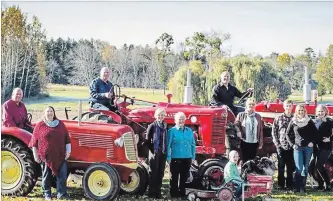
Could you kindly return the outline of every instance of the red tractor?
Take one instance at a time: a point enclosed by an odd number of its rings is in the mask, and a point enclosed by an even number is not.
[[[82,181],[85,194],[91,199],[98,200],[112,200],[116,198],[120,190],[131,193],[142,192],[146,191],[148,174],[145,168],[139,163],[136,143],[134,133],[131,127],[126,125],[118,125],[99,122],[83,122],[79,119],[78,121],[72,120],[63,120],[69,132],[72,146],[72,152],[68,162],[68,173],[84,172]],[[31,192],[35,185],[38,178],[41,174],[39,165],[34,160],[32,151],[28,146],[32,134],[22,129],[14,127],[2,127],[1,134],[1,140],[2,186],[1,184],[2,195],[25,196]]]
[[[167,115],[165,120],[169,127],[174,126],[174,114],[178,112],[184,112],[186,116],[185,125],[191,128],[194,132],[196,140],[196,159],[198,166],[193,164],[197,171],[199,180],[205,177],[211,178],[209,184],[211,188],[215,189],[219,188],[223,181],[223,169],[228,160],[225,155],[228,143],[233,138],[238,138],[232,124],[235,120],[235,116],[228,107],[214,107],[189,104],[183,104],[171,103],[171,94],[167,94],[168,102],[155,102],[140,100],[133,97],[129,97],[120,93],[120,87],[115,84],[116,98],[115,102],[119,111],[116,112],[91,109],[82,115],[83,121],[94,121],[103,120],[117,124],[125,124],[131,126],[135,133],[140,139],[138,144],[139,156],[145,159],[148,157],[148,150],[144,145],[144,136],[147,126],[155,120],[154,113],[157,108],[165,108]],[[134,104],[144,106],[131,109],[127,106],[134,105]],[[239,101],[242,102],[245,100],[246,96]],[[264,150],[264,155],[267,155]]]

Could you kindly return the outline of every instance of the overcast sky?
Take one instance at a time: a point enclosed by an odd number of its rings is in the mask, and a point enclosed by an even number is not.
[[[93,38],[107,41],[112,45],[119,47],[125,43],[139,45],[152,44],[164,32],[172,34],[176,42],[180,42],[197,31],[208,31],[212,29],[230,33],[232,38],[226,46],[231,47],[232,54],[245,53],[258,53],[266,56],[273,52],[299,54],[303,52],[305,48],[312,47],[316,52],[320,50],[323,54],[331,43],[333,45],[333,2],[18,2],[2,1],[2,8],[13,5],[19,5],[23,12],[27,13],[30,19],[33,14],[38,17],[46,30],[48,38],[72,38],[77,39],[84,38],[88,39]]]

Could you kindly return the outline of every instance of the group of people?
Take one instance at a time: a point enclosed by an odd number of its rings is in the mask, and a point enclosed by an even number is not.
[[[275,119],[273,124],[272,133],[273,141],[277,149],[278,163],[278,184],[280,189],[294,189],[295,192],[305,192],[306,181],[309,171],[309,165],[312,155],[315,157],[315,174],[317,174],[325,181],[319,183],[318,190],[330,191],[330,181],[327,172],[324,168],[324,164],[329,158],[332,152],[333,130],[333,121],[328,116],[328,110],[326,106],[322,105],[318,105],[316,109],[316,117],[313,121],[308,115],[305,106],[301,104],[297,105],[293,115],[292,112],[293,102],[289,100],[285,100],[283,106],[285,112]],[[287,176],[285,179],[285,168],[287,172]]]
[[[162,198],[161,191],[162,182],[164,175],[166,161],[170,164],[170,171],[171,175],[170,182],[170,195],[172,198],[185,197],[185,186],[192,161],[195,160],[196,152],[196,145],[193,132],[191,128],[185,126],[186,115],[182,112],[176,113],[174,117],[175,122],[175,126],[174,126],[168,130],[164,119],[166,115],[166,111],[159,107],[154,114],[156,120],[148,126],[146,134],[146,144],[149,148],[151,154],[149,163],[150,167],[149,189],[148,196],[151,198],[155,198],[159,199]]]
[[[310,159],[313,154],[316,159],[316,171],[325,181],[325,190],[330,190],[328,175],[323,166],[326,161],[330,156],[332,149],[332,140],[333,122],[328,116],[328,109],[322,105],[317,106],[317,119],[311,120],[307,115],[304,105],[297,105],[294,115],[292,113],[293,102],[287,99],[283,104],[286,111],[274,120],[272,132],[273,141],[277,149],[278,161],[278,184],[280,188],[294,189],[298,191],[304,192],[309,166]],[[36,162],[41,164],[42,172],[42,188],[46,200],[51,200],[51,184],[54,174],[57,179],[57,197],[61,199],[68,198],[66,186],[67,170],[67,160],[71,153],[71,145],[68,132],[64,124],[56,117],[54,108],[50,106],[46,107],[42,118],[33,129],[29,121],[26,108],[22,101],[23,93],[20,88],[15,88],[10,99],[3,104],[2,125],[6,127],[18,127],[33,133],[30,145]],[[194,135],[192,129],[185,126],[186,115],[182,112],[176,113],[174,117],[175,125],[169,129],[165,121],[166,111],[162,108],[158,108],[154,113],[155,121],[148,126],[144,143],[149,147],[150,153],[149,198],[162,198],[161,189],[166,162],[170,163],[170,194],[172,198],[185,197],[185,184],[192,161],[195,160],[196,146]],[[238,196],[243,182],[239,175],[237,167],[240,156],[244,162],[256,158],[257,150],[263,147],[263,123],[259,114],[255,112],[255,99],[248,98],[244,108],[234,106],[234,97],[243,97],[246,93],[253,92],[251,88],[242,93],[230,83],[230,72],[222,72],[221,77],[221,82],[214,87],[212,96],[211,105],[216,106],[226,105],[236,114],[235,126],[238,137],[241,141],[239,154],[236,150],[231,150],[229,154],[229,161],[225,168],[225,180],[233,182],[238,188]],[[114,87],[109,80],[110,74],[109,68],[105,67],[100,70],[100,77],[93,80],[90,86],[90,107],[95,109],[117,111],[117,108],[114,103],[115,98]],[[324,189],[324,184],[320,183],[318,189]],[[287,170],[287,179],[284,175],[285,166]],[[296,169],[295,176],[292,175]]]
[[[51,106],[47,106],[40,121],[33,128],[29,119],[26,107],[22,101],[23,93],[22,89],[18,88],[15,88],[12,93],[11,98],[2,105],[2,126],[7,127],[17,127],[33,133],[29,146],[32,150],[35,161],[41,165],[42,177],[42,187],[45,199],[47,200],[51,200],[51,184],[55,176],[56,180],[57,194],[57,199],[68,199],[67,189],[66,185],[67,179],[67,160],[71,153],[71,146],[69,134],[63,122],[56,117],[54,108]]]

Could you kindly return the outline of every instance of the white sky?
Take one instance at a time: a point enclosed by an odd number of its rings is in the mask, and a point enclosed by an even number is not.
[[[232,46],[232,54],[245,53],[257,53],[266,56],[273,52],[297,54],[303,53],[305,48],[312,47],[316,52],[320,51],[324,53],[330,44],[333,44],[333,2],[39,2],[18,2],[2,1],[2,8],[13,5],[19,5],[23,12],[27,13],[29,17],[36,15],[40,20],[47,32],[47,38],[72,38],[77,39],[84,38],[88,39],[92,38],[107,41],[112,45],[119,47],[125,43],[139,45],[152,44],[164,31],[174,36],[175,42],[180,42],[197,31],[206,31],[212,29],[220,30],[230,33],[232,38],[226,46]]]

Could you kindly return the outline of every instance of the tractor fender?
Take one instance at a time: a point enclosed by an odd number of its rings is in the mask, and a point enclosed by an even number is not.
[[[200,167],[212,161],[219,161],[226,164],[228,161],[229,160],[225,157],[220,157],[222,158],[217,158],[207,159],[201,163],[199,167]]]
[[[133,169],[129,167],[122,165],[123,164],[111,163],[113,164],[109,164],[111,165],[116,169],[120,177],[120,180],[123,182],[128,182],[129,175],[132,173]],[[135,166],[138,167],[138,164]]]
[[[32,135],[31,133],[23,129],[16,127],[2,127],[1,130],[2,139],[5,136],[10,136],[14,138],[16,138],[23,142],[26,146],[28,146],[31,139]]]

